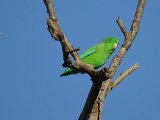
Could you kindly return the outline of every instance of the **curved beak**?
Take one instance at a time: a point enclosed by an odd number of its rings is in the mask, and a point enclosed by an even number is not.
[[[118,48],[117,47],[117,43],[114,44],[114,49]]]

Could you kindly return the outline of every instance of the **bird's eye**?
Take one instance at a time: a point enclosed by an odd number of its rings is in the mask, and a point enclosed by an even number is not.
[[[112,40],[113,39],[108,40],[111,42]]]

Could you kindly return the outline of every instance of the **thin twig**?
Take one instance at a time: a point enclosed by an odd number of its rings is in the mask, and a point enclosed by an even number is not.
[[[134,18],[132,22],[131,29],[130,27],[131,32],[134,37],[136,36],[139,30],[140,24],[142,17],[142,16],[144,9],[146,1],[147,0],[139,0],[136,12]]]
[[[111,90],[117,86],[118,84],[124,80],[124,78],[128,77],[127,76],[138,68],[139,68],[140,65],[138,64],[136,64],[134,65],[128,69],[128,70],[124,72],[111,84],[110,88]]]
[[[77,48],[67,52],[68,54],[74,52],[81,50],[80,49],[80,47]]]
[[[116,21],[120,28],[124,36],[126,37],[127,32],[125,27],[121,19],[120,18],[119,16],[118,19]]]

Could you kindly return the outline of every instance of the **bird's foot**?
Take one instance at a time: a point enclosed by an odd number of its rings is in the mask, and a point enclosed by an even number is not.
[[[93,65],[87,64],[89,66],[94,69]]]
[[[110,77],[109,70],[109,69],[104,67],[104,69],[103,67],[101,71],[99,71],[99,74],[103,81],[104,80],[105,80],[109,78]]]
[[[64,67],[69,67],[72,63],[73,62],[69,59],[65,61],[64,62],[62,65]]]

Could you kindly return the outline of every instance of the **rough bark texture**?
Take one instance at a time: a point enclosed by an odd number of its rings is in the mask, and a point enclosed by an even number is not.
[[[89,117],[90,114],[90,120],[101,120],[102,118],[102,111],[104,103],[106,96],[111,90],[111,85],[113,85],[112,79],[114,76],[118,67],[120,64],[124,56],[130,47],[132,43],[138,32],[144,8],[146,1],[147,0],[139,0],[139,1],[134,18],[132,23],[131,28],[129,32],[127,32],[123,24],[121,19],[118,16],[117,22],[121,30],[124,35],[124,41],[122,46],[120,50],[117,55],[113,58],[109,68],[109,72],[110,76],[108,80],[102,81],[102,84],[99,89],[99,92],[95,101],[93,102],[91,101],[89,95],[88,98],[81,114],[79,118],[79,120],[87,120]],[[87,105],[89,102],[94,103],[93,105]],[[90,94],[91,93],[93,93],[91,88]],[[88,109],[91,109],[91,111],[88,111]],[[91,96],[94,96],[92,95],[88,94]]]
[[[45,6],[46,4],[47,11],[49,15],[49,18],[47,22],[48,26],[48,30],[53,38],[61,43],[63,53],[63,57],[64,63],[61,65],[64,67],[70,67],[78,71],[83,71],[89,74],[92,77],[97,75],[95,74],[97,74],[95,69],[94,69],[88,65],[83,63],[79,57],[77,51],[81,48],[75,49],[73,47],[67,39],[63,33],[58,23],[58,22],[55,11],[52,1],[53,0],[44,0]],[[76,62],[72,62],[69,56],[70,53],[71,55],[75,61]]]
[[[102,114],[104,102],[107,94],[115,87],[126,77],[132,72],[138,68],[139,66],[140,65],[136,64],[127,70],[127,71],[120,75],[120,77],[114,82],[113,83],[113,78],[117,70],[117,69],[126,53],[130,47],[132,43],[138,32],[143,12],[146,1],[147,0],[139,0],[135,14],[131,27],[129,32],[127,31],[126,30],[121,19],[118,16],[117,22],[124,36],[124,41],[122,46],[117,55],[113,58],[109,68],[103,68],[102,70],[98,71],[97,71],[88,65],[84,64],[79,57],[77,52],[80,48],[74,49],[65,36],[62,31],[58,23],[58,21],[56,17],[55,10],[53,5],[52,0],[44,0],[45,6],[46,4],[47,11],[49,15],[48,24],[48,29],[50,33],[53,38],[61,43],[63,54],[64,64],[63,62],[63,67],[70,67],[78,71],[82,71],[90,75],[93,84],[87,98],[86,102],[82,111],[78,119],[79,120],[86,120],[90,117],[90,120],[101,120],[102,118]],[[70,60],[69,53],[73,57],[74,61],[74,62]],[[105,79],[104,77],[105,74]]]

